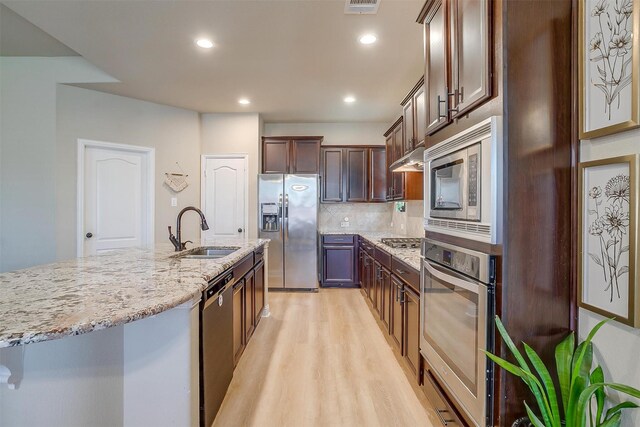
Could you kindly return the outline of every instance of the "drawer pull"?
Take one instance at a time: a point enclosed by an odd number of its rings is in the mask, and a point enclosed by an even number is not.
[[[438,416],[443,425],[446,426],[451,422],[455,422],[455,420],[453,419],[444,419],[446,418],[442,415],[448,413],[449,411],[445,409],[436,409],[436,413]]]
[[[407,271],[400,269],[396,269],[396,272],[401,275],[407,274]]]

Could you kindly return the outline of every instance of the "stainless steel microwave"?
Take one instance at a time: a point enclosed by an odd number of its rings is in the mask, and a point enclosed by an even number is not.
[[[482,196],[480,183],[482,178],[480,173],[482,164],[480,143],[479,143],[430,161],[430,184],[429,199],[432,217],[443,218],[451,218],[470,221],[481,221],[481,211],[480,200]]]
[[[501,243],[502,199],[502,134],[501,117],[495,115],[425,150],[424,155],[424,230],[496,244]]]

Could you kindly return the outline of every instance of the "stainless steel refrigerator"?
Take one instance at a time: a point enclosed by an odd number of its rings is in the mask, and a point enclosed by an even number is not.
[[[259,237],[270,239],[268,257],[269,289],[314,290],[318,288],[317,271],[317,246],[318,190],[319,176],[314,174],[298,175],[262,174],[258,176],[259,208]]]

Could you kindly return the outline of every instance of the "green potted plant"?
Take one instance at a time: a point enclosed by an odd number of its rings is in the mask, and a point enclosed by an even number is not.
[[[525,408],[531,424],[535,427],[585,427],[589,418],[589,426],[606,427],[620,426],[623,409],[639,407],[635,402],[627,401],[613,406],[607,405],[607,389],[615,390],[636,398],[640,398],[640,390],[622,384],[605,382],[602,367],[598,365],[592,371],[593,357],[593,347],[592,340],[597,332],[609,319],[603,320],[592,329],[585,340],[576,347],[574,332],[570,334],[557,345],[555,351],[555,359],[560,395],[556,392],[556,387],[549,371],[537,353],[524,342],[523,346],[528,362],[512,341],[500,319],[496,315],[496,326],[506,345],[517,361],[517,365],[486,351],[489,358],[506,371],[521,378],[533,394],[538,408],[538,414],[524,401]]]

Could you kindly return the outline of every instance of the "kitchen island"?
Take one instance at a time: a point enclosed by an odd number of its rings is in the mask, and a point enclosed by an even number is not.
[[[159,245],[152,249],[131,249],[77,259],[0,274],[0,425],[198,425],[199,317],[199,301],[208,281],[226,271],[255,250],[266,245],[268,240],[248,240],[226,239],[214,242],[213,246],[239,248],[234,253],[219,259],[189,259],[177,257],[171,245]]]

